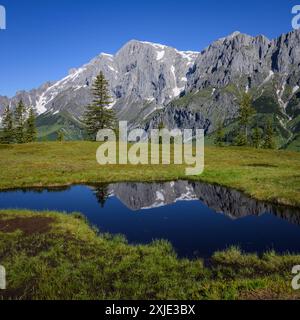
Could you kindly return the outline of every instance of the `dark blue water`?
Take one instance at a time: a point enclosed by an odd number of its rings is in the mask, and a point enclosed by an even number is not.
[[[125,235],[129,242],[133,244],[148,243],[155,239],[165,239],[171,242],[179,255],[183,257],[192,257],[196,256],[207,257],[217,250],[223,250],[233,245],[241,247],[244,251],[261,253],[273,249],[281,253],[288,252],[300,253],[300,227],[298,223],[300,215],[288,209],[273,209],[242,196],[236,192],[231,196],[226,189],[226,200],[222,199],[225,190],[206,189],[201,185],[200,192],[194,184],[190,192],[187,186],[178,185],[168,184],[147,185],[139,184],[127,184],[103,187],[96,189],[84,186],[75,186],[67,190],[47,191],[13,191],[0,193],[0,209],[12,208],[42,210],[52,210],[70,212],[81,212],[86,216],[91,224],[95,225],[103,232]],[[210,208],[204,203],[209,203],[214,209]],[[141,208],[151,206],[155,208],[145,209]],[[208,197],[203,200],[207,191]],[[114,189],[118,189],[115,195]],[[196,199],[202,197],[202,201]],[[277,212],[267,212],[273,210]]]

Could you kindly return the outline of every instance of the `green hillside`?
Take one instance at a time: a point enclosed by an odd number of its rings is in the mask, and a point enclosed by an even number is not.
[[[63,132],[65,140],[83,140],[84,136],[83,124],[81,123],[79,119],[74,118],[73,116],[66,112],[62,112],[57,114],[47,113],[41,115],[37,118],[38,138],[41,141],[53,141],[57,140],[59,130]]]

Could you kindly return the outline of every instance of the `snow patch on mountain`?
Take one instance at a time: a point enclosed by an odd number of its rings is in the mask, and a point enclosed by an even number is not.
[[[269,74],[265,79],[263,82],[263,84],[265,84],[269,82],[272,78],[274,76],[274,72],[271,70],[270,69]]]
[[[292,91],[294,95],[300,88],[297,84],[293,89]]]
[[[171,67],[171,72],[174,78],[175,86],[173,89],[173,97],[178,97],[182,91],[183,91],[185,87],[179,88],[177,85],[177,80],[175,72],[176,70],[173,64]]]
[[[101,53],[100,56],[106,57],[110,59],[111,60],[113,60],[114,56],[110,54],[105,53]]]
[[[141,43],[152,46],[153,47],[157,49],[161,49],[163,50],[167,48],[169,48],[165,45],[164,45],[156,43],[149,42],[143,41],[141,41]]]
[[[285,110],[287,108],[288,102],[285,103],[282,98],[285,91],[286,86],[286,82],[284,82],[281,87],[281,88],[276,91],[277,95],[278,101],[283,110]]]
[[[163,59],[165,55],[165,51],[164,50],[162,51],[158,51],[157,54],[157,61],[159,61]]]
[[[188,62],[192,63],[197,57],[199,54],[199,52],[187,51],[180,51],[176,50],[181,56],[184,59],[188,60]]]
[[[46,96],[44,92],[39,98],[36,103],[36,110],[38,114],[42,114],[46,112],[48,110],[45,107],[45,105],[50,101]]]
[[[113,66],[108,65],[108,68],[112,71],[116,73],[119,73],[117,70],[112,67]]]

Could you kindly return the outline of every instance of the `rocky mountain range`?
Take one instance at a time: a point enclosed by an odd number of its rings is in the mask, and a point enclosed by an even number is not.
[[[201,52],[185,52],[163,45],[133,40],[120,49],[115,55],[101,54],[85,65],[77,69],[72,69],[64,79],[56,82],[47,82],[36,90],[18,92],[14,98],[0,97],[0,116],[6,104],[15,106],[18,100],[22,99],[26,105],[34,107],[37,113],[40,136],[46,138],[54,138],[57,130],[63,128],[69,137],[75,139],[82,137],[82,125],[80,120],[84,111],[84,107],[91,102],[91,85],[96,75],[102,70],[109,82],[113,101],[110,107],[115,110],[119,119],[128,121],[132,127],[141,127],[147,129],[155,128],[161,123],[170,128],[204,128],[208,135],[213,133],[219,120],[229,127],[228,136],[233,129],[238,110],[237,99],[241,92],[250,91],[254,98],[254,105],[258,112],[257,121],[263,123],[265,116],[275,117],[277,135],[280,145],[288,145],[298,141],[300,126],[300,30],[285,34],[274,40],[270,40],[263,36],[254,37],[236,32],[227,37],[217,40]]]

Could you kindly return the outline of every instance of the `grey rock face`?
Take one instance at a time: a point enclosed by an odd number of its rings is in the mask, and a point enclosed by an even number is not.
[[[150,118],[149,122],[145,122],[147,123],[142,127],[147,131],[159,128],[163,122],[165,128],[171,130],[175,128],[194,129],[192,130],[199,129],[203,129],[207,132],[210,126],[210,120],[204,117],[202,113],[193,111],[186,108],[185,109],[172,106],[174,105],[169,105],[160,112]]]
[[[218,122],[222,121],[226,125],[237,117],[238,107],[237,93],[251,91],[255,100],[265,96],[274,99],[281,109],[283,116],[280,121],[284,122],[284,116],[292,121],[293,117],[287,108],[300,87],[300,30],[291,32],[272,41],[263,36],[253,37],[237,32],[223,39],[219,39],[199,54],[192,69],[187,74],[187,84],[185,90],[185,96],[170,103],[185,110],[183,114],[187,113],[186,109],[193,113],[189,125],[198,128],[193,119],[199,118],[198,124],[209,133],[214,131]],[[167,125],[173,125],[173,119],[177,111],[176,107],[173,114],[168,113],[166,117],[166,110],[162,110],[159,115],[153,114],[147,121],[147,126],[151,127],[153,122],[157,122],[156,119],[163,119]],[[184,115],[177,123],[186,125]],[[283,130],[287,127],[283,124]],[[178,128],[186,128],[182,126]]]
[[[189,93],[185,96],[179,99],[173,101],[164,108],[152,114],[139,125],[146,129],[158,128],[159,124],[163,123],[165,127],[171,130],[175,128],[184,129],[204,129],[206,133],[211,133],[214,129],[216,123],[221,120],[225,125],[237,117],[238,111],[237,99],[232,93],[221,90],[220,92],[214,88],[207,88],[200,91]]]
[[[0,128],[1,126],[2,113],[3,113],[5,107],[8,105],[9,105],[9,99],[7,97],[1,96],[0,97]]]
[[[188,77],[188,90],[197,89],[201,89],[209,87],[221,88],[233,82],[239,81],[243,77],[253,76],[254,80],[253,85],[259,85],[263,80],[264,74],[268,74],[271,69],[271,61],[265,61],[267,56],[271,57],[270,50],[270,46],[271,42],[266,38],[262,36],[255,38],[239,33],[235,33],[230,36],[215,42],[202,52],[197,59],[194,68]]]
[[[300,79],[292,81],[292,75],[299,74],[300,52],[300,29],[281,36],[277,39],[272,41],[263,36],[253,37],[239,33],[235,33],[228,37],[217,41],[206,49],[198,56],[193,69],[189,74],[187,88],[188,90],[199,89],[210,87],[221,88],[232,83],[237,83],[249,88],[258,86],[272,79],[276,72],[278,76],[292,85],[299,84]]]
[[[282,74],[288,75],[288,80],[291,80],[291,76],[294,74],[299,74],[300,65],[300,30],[296,30],[287,34],[283,34],[277,39],[272,41],[271,49],[273,49],[272,54],[272,66],[274,70]],[[292,81],[291,84],[297,84]],[[299,78],[297,82],[299,85]]]

